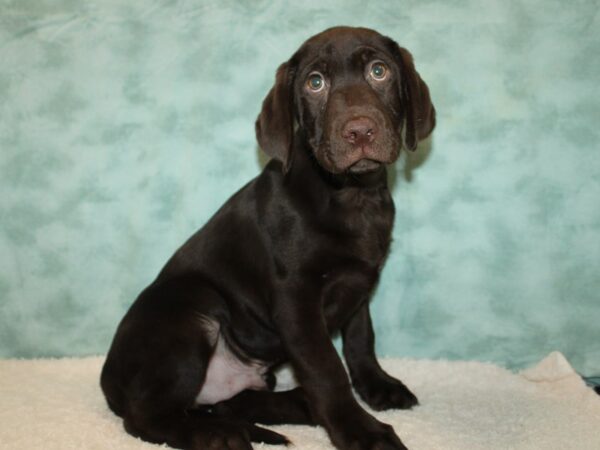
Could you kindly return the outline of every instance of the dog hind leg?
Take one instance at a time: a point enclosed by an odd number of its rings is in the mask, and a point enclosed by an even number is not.
[[[161,357],[157,354],[155,360],[163,362],[159,365],[149,364],[140,370],[132,381],[129,387],[127,406],[124,413],[124,427],[129,433],[146,441],[157,443],[166,443],[173,447],[194,450],[251,450],[251,441],[275,444],[287,444],[288,440],[282,435],[256,426],[251,423],[228,417],[219,417],[192,413],[197,395],[207,371],[208,365],[215,347],[212,337],[200,334],[194,342],[186,345],[179,339],[174,338],[173,342],[163,341],[160,349]]]
[[[252,423],[256,422],[269,425],[284,424],[296,424],[315,425],[316,423],[311,413],[304,391],[300,387],[291,390],[278,392],[246,390],[228,400],[223,401],[209,407],[210,411],[219,416],[230,417]]]
[[[239,382],[238,374],[251,385],[238,387],[242,389],[250,387],[258,380],[256,371],[262,369],[252,366],[246,367],[226,351],[228,347],[222,342],[221,325],[229,321],[224,301],[218,292],[194,276],[183,276],[156,283],[143,292],[120,325],[106,360],[101,377],[101,385],[111,409],[123,418],[124,427],[130,434],[152,443],[165,443],[175,448],[192,449],[248,450],[252,441],[282,444],[289,442],[283,436],[235,418],[191,413],[204,390],[204,398],[214,397],[213,404],[226,397],[231,389],[228,383],[232,379]]]

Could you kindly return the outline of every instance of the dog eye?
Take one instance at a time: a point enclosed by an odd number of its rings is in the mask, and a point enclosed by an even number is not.
[[[322,90],[325,86],[325,82],[323,77],[320,73],[316,72],[314,72],[309,75],[307,82],[307,85],[310,90],[314,92],[318,92]]]
[[[369,73],[372,78],[376,80],[380,81],[386,78],[387,77],[388,69],[386,65],[382,62],[380,61],[376,61],[371,64]]]

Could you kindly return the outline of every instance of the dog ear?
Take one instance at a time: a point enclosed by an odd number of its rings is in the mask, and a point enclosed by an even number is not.
[[[256,121],[255,127],[257,140],[261,149],[270,157],[281,161],[284,174],[290,169],[291,165],[294,127],[293,110],[294,99],[293,92],[293,76],[290,65],[287,61],[277,69],[275,83],[263,102],[261,111]]]
[[[405,128],[403,133],[404,147],[410,150],[415,150],[419,141],[425,139],[432,131],[435,126],[436,118],[435,109],[431,101],[428,87],[420,77],[414,66],[413,58],[409,51],[399,46],[394,42],[390,40],[396,61],[400,68],[400,77],[399,84],[400,96],[405,114]]]

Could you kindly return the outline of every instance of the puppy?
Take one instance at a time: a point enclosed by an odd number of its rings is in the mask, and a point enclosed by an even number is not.
[[[138,297],[120,323],[101,374],[101,386],[111,409],[123,419],[126,431],[147,441],[188,449],[249,450],[252,440],[285,445],[286,438],[253,423],[271,424],[286,423],[323,425],[337,449],[405,449],[391,427],[378,421],[359,406],[352,393],[351,385],[372,409],[412,408],[418,399],[398,380],[385,373],[376,361],[369,300],[389,248],[395,208],[386,181],[386,166],[395,162],[402,147],[411,150],[432,131],[436,120],[428,89],[415,70],[411,54],[390,39],[366,28],[336,27],[312,37],[277,71],[275,84],[266,97],[255,126],[260,147],[272,158],[260,175],[231,197],[220,210],[173,255],[155,280]],[[290,361],[301,387],[285,392],[274,392],[273,369]],[[349,377],[329,336],[340,330]]]

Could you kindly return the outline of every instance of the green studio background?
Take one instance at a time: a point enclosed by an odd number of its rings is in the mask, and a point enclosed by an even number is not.
[[[139,291],[154,278],[173,251],[213,214],[227,198],[261,170],[253,126],[263,98],[274,81],[275,69],[310,35],[337,24],[370,26],[395,39],[414,54],[418,70],[430,86],[439,121],[432,140],[395,171],[393,189],[397,210],[393,247],[372,305],[380,355],[488,360],[519,368],[556,349],[564,352],[582,374],[600,374],[600,30],[598,1],[514,0],[480,1],[280,1],[5,1],[0,1],[0,357],[26,357],[97,354],[106,352],[117,324]]]

